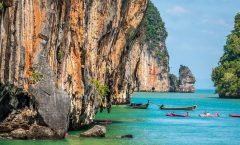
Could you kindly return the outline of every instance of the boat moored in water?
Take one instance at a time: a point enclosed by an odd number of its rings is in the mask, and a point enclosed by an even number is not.
[[[197,107],[197,105],[195,105],[187,107],[166,107],[163,105],[161,105],[160,108],[162,110],[188,110],[192,111],[196,109]]]
[[[233,117],[240,118],[240,114],[229,114],[230,117]]]
[[[128,106],[131,108],[138,109],[147,109],[149,105],[150,101],[148,100],[149,101],[145,104],[139,103],[132,103]]]
[[[214,115],[210,114],[212,113],[206,112],[202,114],[199,114],[200,117],[214,117]],[[219,113],[217,111],[215,115],[217,117],[219,117]]]
[[[186,114],[182,114],[170,113],[166,114],[166,116],[173,117],[189,117],[188,111]]]

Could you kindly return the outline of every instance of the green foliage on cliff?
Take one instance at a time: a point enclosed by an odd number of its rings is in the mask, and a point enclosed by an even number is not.
[[[110,90],[108,86],[100,83],[97,79],[93,79],[90,81],[91,85],[94,85],[96,87],[97,91],[101,97],[105,97],[107,94],[108,92],[109,94]]]
[[[3,10],[4,9],[3,2],[0,2],[0,10]]]
[[[149,49],[156,57],[160,58],[160,59],[163,63],[163,65],[167,66],[168,64],[168,62],[167,53],[162,51],[165,44],[165,41],[168,34],[167,33],[164,22],[163,21],[158,10],[150,0],[149,3],[142,24],[145,31],[145,35],[147,43],[148,43]],[[160,46],[161,45],[163,46]]]
[[[62,50],[59,50],[58,53],[58,58],[59,62],[62,62],[62,60],[64,56],[64,54]]]
[[[212,79],[216,87],[216,91],[221,95],[219,96],[228,96],[235,97],[239,96],[240,98],[240,13],[238,13],[235,17],[235,24],[234,29],[231,34],[227,36],[227,41],[225,46],[224,47],[224,53],[219,62],[219,66],[214,69],[212,73]]]
[[[143,22],[144,27],[146,30],[146,38],[150,43],[150,47],[154,48],[157,47],[158,47],[160,41],[165,41],[166,38],[168,34],[167,33],[166,28],[165,30],[165,25],[162,19],[158,10],[151,1],[150,1],[147,8]]]
[[[159,50],[158,49],[155,53],[157,57],[159,57],[163,63],[164,66],[167,66],[168,65],[168,61],[165,53],[164,53]]]
[[[37,82],[41,81],[41,80],[43,77],[43,75],[39,72],[35,70],[31,70],[31,82],[32,84],[36,84]]]

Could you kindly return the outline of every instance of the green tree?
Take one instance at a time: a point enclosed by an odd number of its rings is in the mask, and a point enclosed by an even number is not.
[[[91,79],[90,84],[95,86],[98,93],[101,97],[101,102],[103,105],[105,98],[110,91],[109,86],[107,85],[102,84],[96,79]]]
[[[231,34],[227,36],[227,41],[225,46],[224,47],[224,53],[219,62],[219,66],[215,68],[214,69],[212,73],[212,79],[216,88],[216,92],[218,92],[220,96],[229,97],[240,97],[240,13],[236,13],[238,14],[235,17],[235,22],[234,29]]]
[[[164,22],[163,21],[158,10],[150,0],[146,11],[145,16],[143,20],[143,26],[145,27],[146,31],[146,38],[150,43],[151,47],[153,48],[158,46],[160,41],[165,41],[166,38],[168,34],[167,33]]]
[[[167,59],[168,53],[168,52],[164,50],[166,49],[160,48],[165,46],[160,46],[160,43],[164,44],[168,34],[165,27],[165,23],[164,23],[158,10],[150,0],[147,8],[146,11],[144,18],[142,22],[142,27],[145,33],[146,41],[147,42],[149,47],[148,48],[152,54],[153,54],[162,61],[165,66],[169,65],[168,64],[168,57]]]

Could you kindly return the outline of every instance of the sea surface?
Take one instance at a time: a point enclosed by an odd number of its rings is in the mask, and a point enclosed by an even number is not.
[[[144,110],[135,109],[131,109],[126,106],[113,106],[111,114],[105,113],[107,112],[97,114],[97,119],[108,119],[113,120],[112,124],[107,126],[107,133],[105,138],[79,138],[78,136],[81,131],[75,131],[69,132],[69,137],[63,140],[41,140],[43,141],[35,140],[29,140],[25,141],[19,140],[0,140],[0,145],[240,145],[240,118],[233,118],[229,117],[229,113],[240,113],[240,100],[230,99],[219,99],[217,95],[213,91],[203,90],[199,90],[194,93],[154,93],[140,92],[142,93],[135,92],[132,96],[132,102],[139,103],[145,103],[149,99],[151,103],[148,109]],[[170,117],[164,115],[172,111],[161,111],[158,106],[162,104],[169,106],[190,106],[195,104],[199,105],[195,111],[189,111],[190,117],[186,118]],[[215,117],[209,118],[198,117],[198,115],[206,111],[215,114],[217,111],[220,115],[219,119]],[[125,135],[126,134],[131,134],[135,137],[132,139],[118,139],[117,136]],[[184,111],[175,111],[175,113],[187,113]]]

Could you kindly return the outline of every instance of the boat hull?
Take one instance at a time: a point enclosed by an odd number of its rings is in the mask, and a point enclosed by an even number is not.
[[[143,105],[133,106],[135,105],[129,107],[132,107],[130,108],[137,109],[147,109],[149,105],[150,104],[141,104]]]
[[[215,117],[212,115],[207,115],[201,114],[198,116],[203,117]]]
[[[173,108],[169,108],[163,106],[163,105],[159,108],[162,110],[187,110],[192,111],[196,109],[197,107],[197,105],[192,106],[188,107],[181,107]]]
[[[167,114],[166,115],[166,116],[173,117],[188,117],[188,114],[183,114],[185,115],[181,114],[169,113]]]
[[[240,118],[240,114],[229,114],[230,117],[233,117]]]

